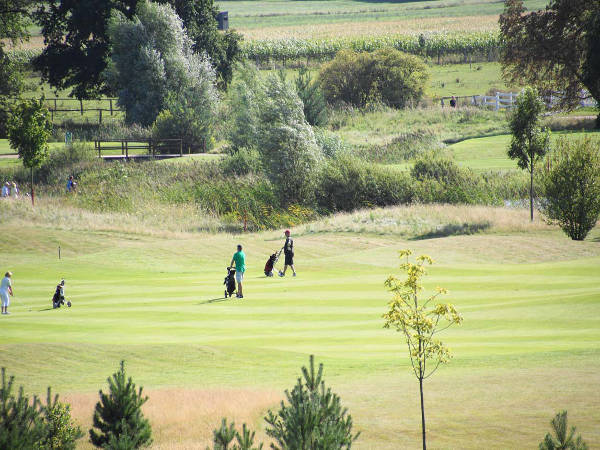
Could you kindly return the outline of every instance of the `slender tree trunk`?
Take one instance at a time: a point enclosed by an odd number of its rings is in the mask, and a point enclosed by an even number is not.
[[[535,220],[533,218],[533,166],[530,171],[530,219],[531,221]]]
[[[33,173],[33,166],[31,169],[31,196],[32,206],[34,206],[34,190]]]
[[[421,405],[422,433],[422,444],[423,450],[426,450],[426,431],[425,418],[424,407],[423,386],[423,378],[421,377],[419,378],[420,396]]]

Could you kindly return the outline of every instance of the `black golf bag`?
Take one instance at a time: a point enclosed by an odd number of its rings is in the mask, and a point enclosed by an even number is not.
[[[224,280],[224,283],[223,283],[226,287],[224,294],[225,298],[230,297],[231,297],[236,290],[236,286],[235,277],[236,270],[232,268],[227,268],[228,273]]]
[[[64,291],[63,288],[64,284],[64,280],[59,284],[57,286],[55,292],[52,299],[53,308],[60,308],[62,304],[63,306],[65,303]],[[71,308],[71,303],[70,301],[66,301],[66,305]]]
[[[62,286],[60,283],[56,288],[55,292],[52,299],[53,307],[54,308],[60,308],[65,302],[65,298],[63,294]]]
[[[274,267],[278,260],[281,253],[281,249],[280,251],[272,254],[267,261],[264,268],[264,272],[267,277],[272,277],[273,275],[273,271]]]

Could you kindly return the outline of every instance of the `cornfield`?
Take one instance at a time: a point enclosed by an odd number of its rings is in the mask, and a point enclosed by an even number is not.
[[[421,55],[438,59],[446,55],[455,54],[464,55],[465,59],[474,54],[487,55],[488,57],[500,47],[500,35],[495,32],[473,32],[469,33],[427,33],[408,35],[396,35],[318,39],[309,39],[289,38],[256,40],[244,42],[243,47],[244,56],[259,63],[278,61],[283,62],[302,59],[313,60],[325,60],[333,58],[337,52],[343,49],[351,49],[355,51],[372,51],[382,48],[391,47],[408,53]]]

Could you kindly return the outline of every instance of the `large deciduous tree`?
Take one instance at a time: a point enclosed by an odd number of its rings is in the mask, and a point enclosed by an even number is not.
[[[168,109],[175,118],[181,129],[175,137],[186,136],[191,140],[185,144],[193,147],[193,140],[207,134],[211,127],[218,98],[215,86],[215,73],[206,57],[193,53],[192,44],[183,27],[182,22],[171,6],[144,1],[138,4],[136,14],[130,21],[123,14],[117,13],[109,26],[109,36],[113,43],[111,62],[107,69],[107,78],[119,93],[119,103],[126,109],[126,122],[137,123],[147,126],[151,125],[162,110]]]
[[[505,9],[499,20],[503,43],[501,58],[503,77],[512,84],[528,84],[536,86],[542,93],[556,91],[561,93],[558,107],[570,109],[577,105],[582,99],[582,89],[586,89],[591,97],[600,102],[600,2],[585,0],[551,0],[546,9],[525,13],[522,0],[506,0]]]
[[[37,69],[41,71],[43,79],[49,82],[53,87],[63,89],[72,88],[72,95],[78,98],[93,98],[103,94],[114,94],[114,89],[104,80],[103,73],[109,61],[111,44],[108,32],[108,24],[113,13],[119,12],[128,19],[132,19],[140,0],[49,0],[42,3],[37,12],[37,20],[42,27],[42,32],[47,46],[35,62]],[[182,21],[194,43],[194,49],[197,54],[207,53],[223,87],[231,81],[233,62],[239,57],[241,36],[234,32],[222,34],[217,31],[215,17],[217,10],[214,6],[212,0],[195,1],[191,0],[157,0],[158,3],[164,3],[172,5]]]
[[[433,263],[432,259],[425,255],[418,257],[416,263],[411,263],[408,258],[411,254],[411,250],[404,250],[399,252],[401,258],[406,258],[400,267],[408,275],[404,281],[391,276],[386,280],[385,284],[393,295],[388,312],[383,315],[385,328],[393,328],[404,335],[413,371],[419,382],[422,426],[422,448],[426,450],[426,432],[423,385],[425,379],[433,375],[441,364],[448,362],[451,356],[449,350],[437,337],[438,333],[455,324],[460,324],[463,319],[452,304],[435,303],[438,296],[447,292],[442,288],[438,288],[436,293],[428,297],[424,297],[421,292],[423,288],[420,280],[426,273],[425,265]]]

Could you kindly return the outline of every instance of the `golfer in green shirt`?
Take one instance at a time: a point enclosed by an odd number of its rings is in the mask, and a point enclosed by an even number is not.
[[[242,249],[242,245],[237,245],[237,252],[233,256],[230,267],[234,267],[235,262],[236,276],[237,287],[237,291],[236,298],[243,298],[242,282],[245,270],[245,255]]]

